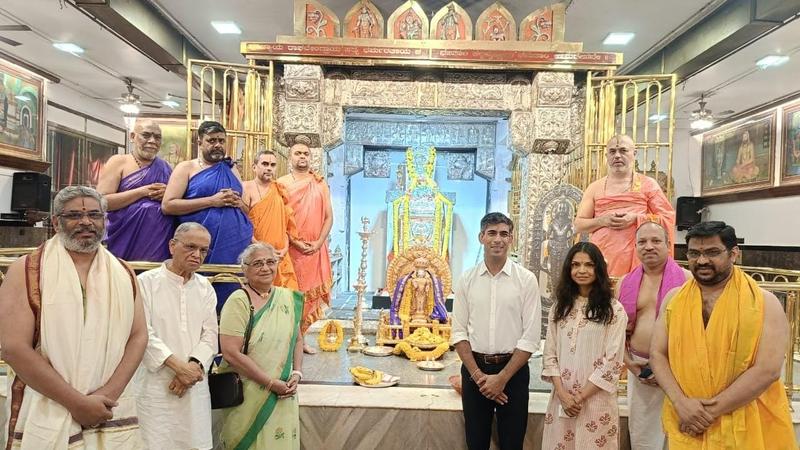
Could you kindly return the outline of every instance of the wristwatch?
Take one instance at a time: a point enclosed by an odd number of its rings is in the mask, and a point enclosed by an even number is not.
[[[197,363],[204,372],[204,367],[203,365],[197,358],[193,357],[189,357],[188,361]]]

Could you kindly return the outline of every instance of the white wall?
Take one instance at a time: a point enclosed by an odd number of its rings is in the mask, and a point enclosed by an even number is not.
[[[745,239],[745,245],[774,246],[800,246],[800,235],[797,230],[800,226],[800,196],[787,196],[783,197],[710,204],[703,216],[703,220],[722,220],[735,228],[738,237]],[[675,197],[686,196],[700,196],[701,186],[701,135],[691,136],[686,124],[680,123],[674,134],[673,176],[675,183]],[[679,232],[676,236],[677,244],[685,243],[685,232]]]

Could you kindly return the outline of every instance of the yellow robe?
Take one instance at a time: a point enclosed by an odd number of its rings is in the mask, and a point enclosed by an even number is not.
[[[694,279],[689,280],[667,306],[666,311],[670,366],[677,382],[685,395],[692,398],[712,398],[730,386],[739,376],[753,365],[758,347],[764,320],[764,301],[763,294],[755,281],[738,268],[734,268],[734,273],[717,301],[707,326],[703,322],[701,289]],[[680,419],[669,399],[665,397],[662,420],[671,450],[711,450],[718,449],[767,450],[797,449],[787,398],[782,382],[776,380],[757,399],[730,413],[719,417],[706,432],[696,438],[680,432]]]

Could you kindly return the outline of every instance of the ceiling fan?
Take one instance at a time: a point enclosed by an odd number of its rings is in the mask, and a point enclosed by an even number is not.
[[[124,78],[124,80],[127,91],[120,94],[120,96],[115,98],[95,98],[99,100],[115,100],[119,103],[119,107],[125,114],[138,114],[140,106],[150,108],[160,108],[163,106],[161,102],[157,100],[142,100],[138,94],[134,93],[135,87],[131,78]]]
[[[16,24],[9,25],[0,25],[0,32],[13,31],[31,31],[30,27],[26,25]],[[13,47],[17,46],[22,45],[21,43],[12,39],[0,35],[0,41]]]
[[[698,104],[700,108],[692,111],[690,118],[691,120],[690,127],[695,130],[704,130],[712,127],[714,123],[715,117],[727,117],[735,112],[732,110],[726,110],[719,113],[715,116],[711,110],[706,107],[705,94],[701,94]]]

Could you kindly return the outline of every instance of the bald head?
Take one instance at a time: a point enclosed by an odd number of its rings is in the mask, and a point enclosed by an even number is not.
[[[669,256],[670,243],[667,230],[659,224],[654,222],[645,222],[637,228],[636,237],[636,249],[637,255],[644,266],[651,269],[663,268]]]
[[[301,143],[296,143],[290,147],[290,158],[293,170],[299,172],[307,172],[310,168],[310,150],[307,144]]]
[[[133,142],[133,151],[136,158],[142,161],[152,161],[156,156],[160,149],[162,141],[162,132],[158,123],[151,119],[141,118],[136,121],[134,128],[130,135],[131,142]]]
[[[667,231],[660,223],[650,221],[646,221],[639,226],[636,232],[637,237],[641,232],[657,231],[662,234],[663,238],[665,242],[669,243],[669,236]]]
[[[619,134],[614,136],[608,141],[606,155],[609,172],[617,174],[629,173],[632,169],[631,165],[635,157],[636,151],[634,141],[628,136],[623,134]]]

